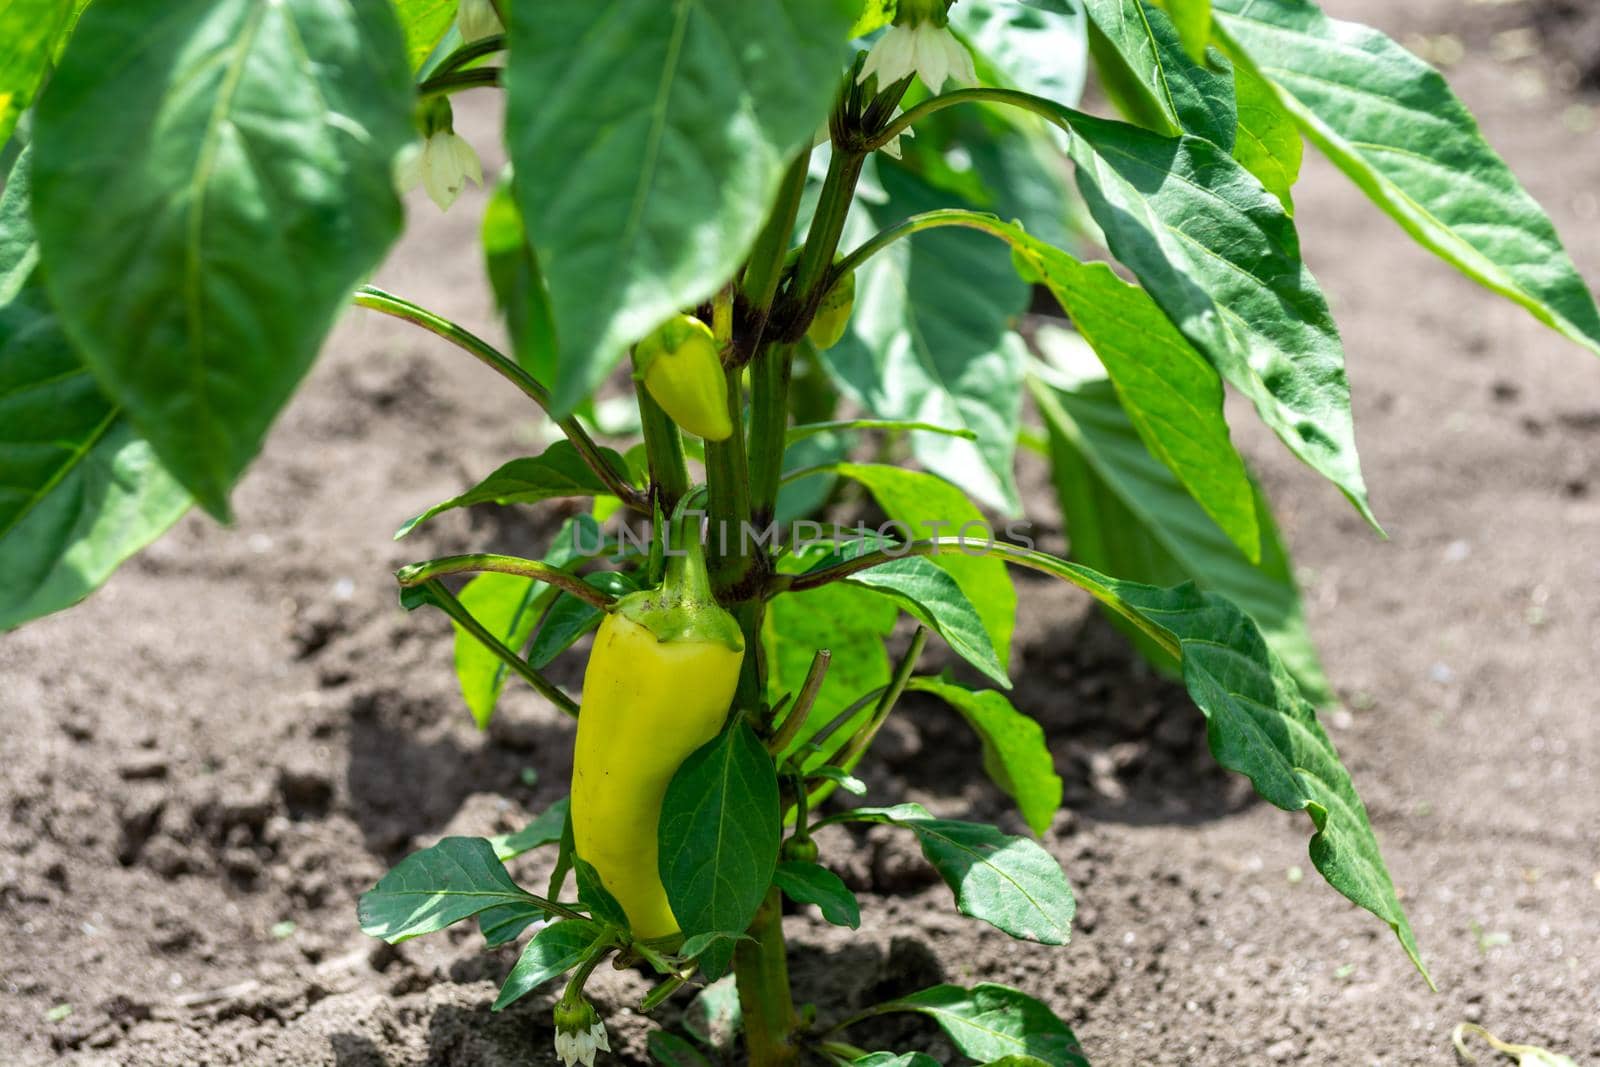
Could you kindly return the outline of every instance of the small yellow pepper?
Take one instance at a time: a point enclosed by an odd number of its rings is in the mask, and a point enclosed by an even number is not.
[[[651,396],[680,427],[709,441],[723,441],[731,435],[733,427],[728,401],[727,383],[715,337],[710,328],[694,316],[679,314],[662,324],[636,346],[634,357],[637,370]]]

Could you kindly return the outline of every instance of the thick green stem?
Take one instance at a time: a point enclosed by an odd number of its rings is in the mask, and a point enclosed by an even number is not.
[[[652,397],[641,378],[636,378],[635,383],[650,478],[663,513],[670,515],[683,495],[688,491],[689,482],[681,433],[677,425]]]
[[[794,357],[794,345],[779,344],[767,347],[755,361],[751,370],[752,383],[750,452],[752,510],[754,524],[763,528],[774,519],[788,435],[787,429],[788,397]]]
[[[836,145],[810,228],[797,265],[793,288],[799,311],[796,325],[802,332],[827,290],[825,285],[865,159],[865,154],[848,151]]]
[[[790,989],[785,945],[781,923],[781,894],[774,888],[769,891],[747,933],[752,940],[738,942],[734,962],[741,1005],[748,1063],[753,1067],[786,1067],[797,1062],[798,1050],[792,1039],[797,1021]]]

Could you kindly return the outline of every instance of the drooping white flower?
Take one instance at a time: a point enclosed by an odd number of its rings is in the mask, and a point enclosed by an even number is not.
[[[469,180],[482,186],[482,170],[478,156],[470,144],[451,129],[437,129],[420,144],[409,146],[396,162],[396,185],[401,192],[407,192],[420,184],[442,212],[453,204]]]
[[[504,33],[504,27],[491,0],[460,0],[457,18],[457,28],[464,42],[469,43],[492,36]]]
[[[555,1040],[555,1050],[565,1067],[574,1067],[578,1064],[588,1067],[593,1067],[597,1051],[611,1052],[605,1025],[597,1017],[586,1001],[576,1007],[565,1010],[558,1006]],[[591,1021],[587,1027],[571,1016],[580,1018],[586,1015]]]
[[[930,18],[916,23],[898,22],[889,28],[870,50],[858,78],[860,83],[876,74],[879,87],[888,86],[914,73],[919,76],[930,92],[938,93],[948,78],[963,84],[975,84],[977,79],[971,55],[966,48],[948,29]]]

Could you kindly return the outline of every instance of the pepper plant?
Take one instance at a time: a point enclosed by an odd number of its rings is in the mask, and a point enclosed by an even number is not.
[[[917,805],[851,806],[855,767],[908,690],[946,701],[973,726],[989,773],[1039,835],[1062,798],[1042,731],[1007,696],[1017,598],[1007,568],[1037,570],[1085,590],[1194,698],[1215,757],[1275,806],[1311,817],[1310,860],[1334,888],[1386,924],[1428,977],[1362,803],[1314,711],[1330,699],[1268,506],[1231,441],[1221,402],[1230,384],[1289,448],[1376,525],[1356,454],[1340,337],[1295,233],[1293,189],[1309,141],[1425,247],[1582,345],[1600,352],[1600,315],[1549,224],[1436,72],[1376,31],[1330,19],[1308,0],[605,0],[556,5],[519,0],[15,0],[0,6],[0,126],[9,172],[0,206],[0,627],[73,604],[195,503],[226,522],[229,496],[338,315],[350,304],[407,320],[490,368],[551,419],[561,438],[403,524],[404,537],[447,509],[590,497],[593,509],[563,525],[541,561],[485,552],[421,561],[397,572],[405,607],[436,607],[453,621],[461,689],[480,726],[513,675],[578,721],[572,796],[510,836],[446,839],[405,859],[360,900],[361,927],[394,942],[474,919],[489,946],[526,939],[495,1010],[571,973],[555,1003],[556,1050],[568,1065],[608,1050],[608,1029],[583,991],[607,959],[659,976],[638,1010],[665,1014],[649,1045],[659,1063],[704,1064],[713,1053],[672,1032],[669,1002],[737,995],[746,1063],[929,1064],[926,1053],[861,1046],[861,1022],[891,1011],[931,1016],[963,1056],[993,1064],[1084,1064],[1090,1054],[1030,990],[940,985],[836,1019],[794,1003],[786,970],[785,899],[855,928],[860,908],[813,836],[824,826],[882,824],[914,837],[964,914],[1022,940],[1065,945],[1075,909],[1065,873],[1033,837],[937,816]],[[482,175],[475,148],[453,129],[453,101],[503,91],[508,170],[491,179],[481,243],[510,346],[363,282],[403,227],[395,184],[420,185],[442,209]],[[1018,442],[1050,458],[1074,558],[1038,551],[1026,528],[1013,472]],[[544,673],[594,631],[580,701]],[[549,885],[519,886],[504,864],[535,847],[555,850]],[[1049,294],[1071,324],[1018,331],[1033,292]],[[841,495],[887,521],[848,528],[826,523]],[[920,662],[935,637],[965,666],[935,675]],[[1117,119],[1078,106],[1088,67]]]

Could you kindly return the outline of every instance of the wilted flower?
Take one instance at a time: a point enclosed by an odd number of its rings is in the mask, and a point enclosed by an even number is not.
[[[476,153],[470,144],[451,129],[437,129],[421,143],[409,146],[398,160],[396,168],[396,185],[401,192],[407,192],[420,184],[441,210],[447,210],[454,202],[470,179],[476,185],[482,185],[481,165]]]
[[[457,18],[457,28],[464,42],[468,43],[503,33],[504,27],[491,0],[460,0]]]

